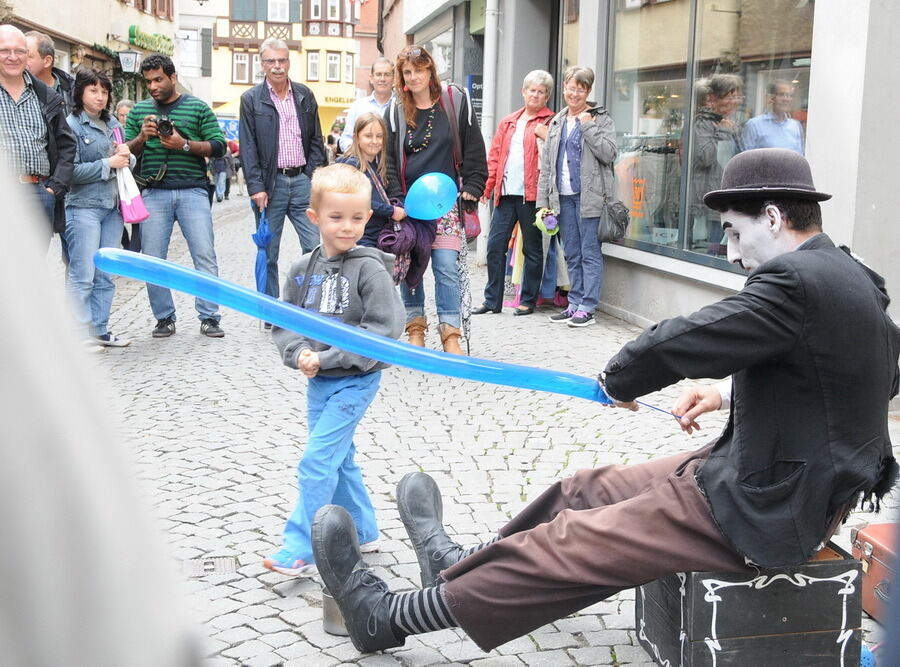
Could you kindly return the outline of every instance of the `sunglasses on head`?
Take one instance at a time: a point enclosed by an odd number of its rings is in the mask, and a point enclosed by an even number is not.
[[[430,61],[431,59],[429,54],[422,47],[416,46],[411,46],[403,49],[400,53],[400,57],[406,59],[424,59]]]

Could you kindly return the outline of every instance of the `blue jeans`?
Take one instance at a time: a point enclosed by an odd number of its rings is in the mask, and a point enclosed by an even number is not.
[[[277,298],[280,293],[278,261],[285,216],[289,218],[298,236],[303,253],[311,252],[319,243],[319,235],[318,228],[310,222],[306,214],[310,201],[310,178],[302,173],[292,178],[280,173],[276,175],[274,190],[269,196],[266,212],[272,238],[267,248],[267,285],[266,294]],[[259,218],[259,212],[254,205],[257,226]]]
[[[94,255],[99,248],[115,248],[119,246],[124,225],[120,212],[117,208],[79,208],[67,207],[66,212],[66,225],[65,236],[68,244],[70,260],[67,271],[67,289],[73,304],[76,321],[88,335],[97,336],[108,333],[108,322],[115,289],[113,281],[110,275],[95,268]]]
[[[499,204],[493,212],[487,246],[487,265],[488,277],[484,292],[484,305],[493,309],[501,309],[503,300],[505,267],[509,242],[514,227],[518,223],[522,234],[524,261],[520,304],[524,306],[534,306],[537,300],[543,267],[542,232],[533,225],[536,212],[535,201],[528,202],[521,196],[502,196]]]
[[[603,261],[600,242],[597,234],[599,222],[597,217],[581,218],[580,194],[574,195],[560,195],[560,205],[559,224],[570,282],[570,290],[568,296],[570,310],[580,310],[592,313],[599,303],[603,278]]]
[[[360,544],[376,540],[379,534],[373,505],[364,484],[361,471],[354,459],[355,449],[353,438],[356,427],[377,393],[381,377],[381,370],[369,374],[340,377],[319,376],[308,379],[308,442],[298,467],[299,497],[297,506],[287,521],[284,531],[284,548],[293,554],[293,558],[310,563],[314,562],[311,544],[311,526],[316,511],[326,504],[336,504],[345,508],[354,520]]]
[[[219,172],[215,174],[215,195],[217,199],[221,199],[224,195],[226,186],[227,176],[226,172]]]
[[[549,301],[554,298],[557,288],[557,254],[559,246],[558,234],[550,238],[547,254],[544,263],[543,275],[541,280],[539,297]]]
[[[177,219],[188,246],[195,269],[216,276],[218,272],[211,212],[206,188],[194,188],[177,190],[150,188],[142,193],[144,202],[149,213],[149,218],[140,224],[142,252],[150,256],[166,259],[175,220]],[[147,283],[147,289],[151,308],[154,316],[157,320],[169,317],[175,318],[175,308],[170,289]],[[197,298],[195,304],[200,321],[209,318],[219,321],[218,307],[215,303]]]
[[[450,249],[432,249],[431,254],[431,266],[435,281],[435,300],[439,323],[444,323],[457,328],[461,327],[460,308],[461,293],[457,268],[458,252]],[[425,302],[424,280],[416,288],[410,289],[405,282],[401,283],[401,295],[406,309],[407,321],[425,314],[424,306]]]

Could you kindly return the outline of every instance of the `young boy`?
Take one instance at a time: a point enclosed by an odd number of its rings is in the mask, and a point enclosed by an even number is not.
[[[291,576],[310,576],[316,572],[311,545],[311,524],[317,509],[331,502],[345,507],[353,518],[363,551],[376,551],[379,533],[372,504],[354,458],[353,432],[377,393],[384,363],[335,348],[275,326],[271,333],[286,366],[300,369],[308,378],[308,441],[299,466],[300,501],[285,525],[283,548],[263,563],[266,568]],[[298,261],[291,269],[283,291],[283,300],[378,334],[398,338],[403,330],[405,313],[391,276],[394,257],[375,248],[357,247],[371,213],[371,184],[362,172],[348,165],[338,164],[318,169],[312,178],[309,220],[320,229],[321,245]]]

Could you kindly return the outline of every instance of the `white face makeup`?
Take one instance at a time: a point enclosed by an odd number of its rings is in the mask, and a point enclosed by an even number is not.
[[[722,225],[727,238],[727,258],[729,262],[740,264],[745,269],[751,271],[785,251],[784,226],[780,212],[775,206],[767,206],[759,217],[752,217],[730,209],[722,214]]]

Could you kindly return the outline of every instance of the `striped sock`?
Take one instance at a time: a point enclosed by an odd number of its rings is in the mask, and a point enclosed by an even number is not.
[[[393,594],[390,599],[389,610],[391,628],[395,636],[399,638],[413,634],[417,634],[455,627],[457,624],[450,611],[442,595],[442,584],[417,591]]]
[[[500,540],[502,538],[498,535],[485,542],[468,548],[463,551],[460,560],[461,560]]]

